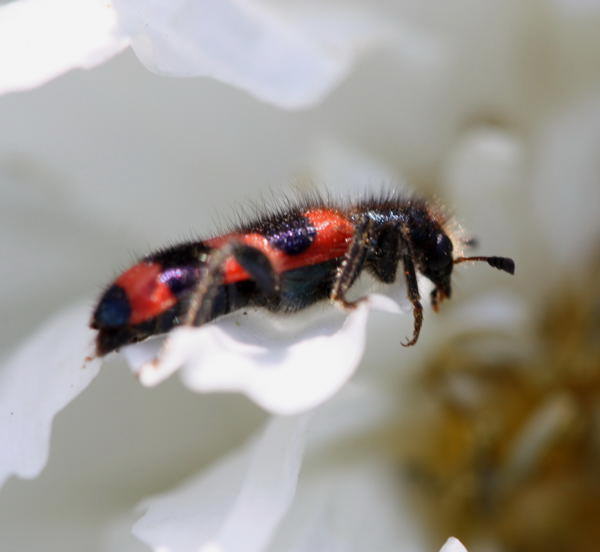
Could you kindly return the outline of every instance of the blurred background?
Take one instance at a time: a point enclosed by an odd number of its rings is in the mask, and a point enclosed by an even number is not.
[[[479,245],[477,253],[515,257],[517,272],[513,278],[481,266],[457,266],[453,298],[437,316],[427,309],[420,343],[408,351],[399,346],[411,323],[375,316],[370,325],[367,354],[355,379],[374,381],[403,398],[402,416],[388,421],[363,453],[381,449],[396,469],[397,487],[424,530],[429,551],[453,533],[472,551],[593,551],[600,539],[600,216],[600,3],[589,0],[486,1],[460,0],[450,3],[406,1],[373,5],[374,14],[420,35],[414,47],[375,49],[358,58],[348,76],[319,103],[296,110],[281,109],[216,80],[164,78],[145,70],[130,49],[91,71],[73,71],[39,88],[0,97],[0,306],[1,312],[0,353],[7,354],[48,316],[82,298],[92,303],[103,286],[138,257],[162,245],[212,233],[245,201],[285,192],[293,186],[326,188],[345,196],[384,186],[415,190],[444,204]],[[173,380],[151,390],[140,387],[121,360],[104,366],[97,381],[56,418],[48,466],[37,480],[10,480],[0,495],[0,532],[3,550],[146,550],[128,532],[140,499],[166,490],[236,446],[265,419],[265,414],[242,396],[195,395]]]

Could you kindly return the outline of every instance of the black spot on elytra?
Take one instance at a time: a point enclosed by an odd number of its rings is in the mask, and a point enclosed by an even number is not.
[[[95,328],[107,328],[124,326],[128,323],[131,313],[131,306],[124,289],[116,285],[112,285],[103,295],[98,305],[94,314],[92,326]]]
[[[168,285],[171,292],[177,296],[186,291],[192,288],[197,284],[200,277],[200,270],[198,267],[190,266],[182,266],[178,267],[165,268],[160,275],[160,280]]]
[[[316,229],[309,222],[306,217],[299,215],[293,216],[282,217],[278,220],[272,220],[266,229],[264,229],[264,234],[271,245],[289,255],[297,255],[308,249],[313,242],[316,236]]]

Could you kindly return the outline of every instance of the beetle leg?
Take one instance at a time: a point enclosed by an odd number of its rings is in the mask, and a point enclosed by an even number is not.
[[[353,238],[337,270],[336,276],[331,289],[330,296],[330,300],[348,309],[353,309],[366,298],[361,298],[355,301],[348,301],[346,298],[346,293],[357,277],[360,273],[364,265],[369,249],[370,242],[372,238],[372,222],[370,218],[364,217],[358,224]]]
[[[420,297],[414,264],[411,255],[405,254],[402,258],[404,267],[404,271],[407,287],[407,292],[408,298],[412,304],[413,308],[414,325],[412,338],[402,343],[403,346],[413,346],[417,341],[419,336],[422,323],[423,315],[422,313],[423,309],[420,301]]]
[[[223,268],[226,261],[232,257],[245,269],[260,289],[266,296],[273,297],[278,296],[280,289],[279,278],[267,256],[259,249],[233,241],[212,251],[207,259],[204,272],[192,294],[187,310],[183,317],[183,325],[201,325],[211,319],[212,307],[219,288],[223,281]]]

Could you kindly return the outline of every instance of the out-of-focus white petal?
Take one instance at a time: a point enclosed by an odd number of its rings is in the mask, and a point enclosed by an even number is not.
[[[208,472],[185,483],[178,490],[147,500],[143,505],[146,512],[133,528],[134,535],[157,551],[172,552],[257,552],[264,549],[281,519],[287,511],[294,496],[305,444],[306,427],[310,414],[297,416],[272,418],[260,437],[220,462]]]
[[[521,297],[504,290],[500,290],[478,295],[473,298],[468,299],[448,313],[444,330],[446,335],[459,335],[466,331],[492,331],[518,334],[522,332],[529,321],[529,314]]]
[[[402,551],[425,550],[423,529],[413,515],[398,489],[397,466],[366,449],[363,453],[346,458],[336,447],[341,446],[343,452],[348,442],[378,427],[398,406],[398,395],[383,393],[379,390],[346,386],[340,396],[311,414],[309,436],[309,459],[302,471],[301,482],[296,492],[295,485],[305,437],[306,415],[273,419],[262,438],[220,462],[207,473],[183,485],[177,490],[146,502],[147,512],[133,529],[134,534],[156,550],[167,552],[261,550],[324,551],[398,550]],[[255,498],[265,494],[279,498],[269,501]],[[267,503],[275,506],[271,509],[256,506]],[[283,487],[281,494],[273,491],[279,485]],[[293,505],[289,508],[294,493]]]
[[[261,1],[223,0],[166,1],[130,0],[114,0],[122,26],[131,37],[134,50],[142,62],[153,72],[173,76],[209,76],[246,90],[261,99],[286,108],[297,108],[316,103],[347,74],[357,54],[370,45],[389,39],[389,23],[374,16],[365,10],[354,9],[348,6],[326,9],[320,4],[292,10],[283,5]]]
[[[309,156],[309,173],[311,180],[317,183],[325,183],[327,190],[346,199],[355,197],[359,198],[370,192],[377,193],[383,190],[400,190],[404,185],[398,186],[398,175],[382,161],[353,146],[341,143],[333,139],[321,139],[314,145],[312,155]]]
[[[565,14],[580,15],[584,15],[600,11],[600,0],[552,0],[552,2],[560,8]]]
[[[463,544],[455,537],[450,537],[442,547],[439,552],[467,552],[467,550]]]
[[[262,313],[234,314],[215,323],[198,328],[178,328],[171,332],[157,361],[148,361],[157,351],[157,341],[124,348],[124,353],[143,384],[155,385],[179,369],[184,383],[191,389],[201,392],[227,391],[244,393],[262,407],[276,414],[293,414],[312,408],[330,398],[350,378],[363,355],[368,312],[370,308],[398,313],[401,309],[393,299],[379,295],[372,295],[348,315],[331,308],[316,320],[299,316],[289,317],[266,316]]]
[[[359,552],[367,550],[392,550],[400,552],[425,551],[425,530],[411,511],[407,498],[403,495],[398,478],[397,466],[383,459],[378,454],[362,455],[360,460],[353,458],[345,460],[343,450],[334,462],[326,461],[315,472],[303,469],[296,499],[292,508],[281,525],[268,552],[288,551],[293,552]]]
[[[105,61],[125,48],[129,41],[118,32],[116,14],[109,1],[89,0],[19,0],[0,7],[0,93],[29,89],[42,84],[73,68],[90,68]]]
[[[25,478],[37,477],[47,461],[52,420],[57,413],[87,387],[99,371],[100,361],[94,360],[84,364],[84,359],[93,353],[94,332],[88,328],[89,305],[80,305],[64,311],[51,319],[10,358],[0,369],[0,485],[12,474]]]
[[[381,442],[369,444],[369,435],[377,434],[391,420],[396,420],[406,415],[406,404],[410,391],[399,390],[380,381],[375,385],[351,382],[343,388],[335,398],[315,410],[310,423],[306,456],[294,503],[280,525],[268,550],[275,552],[359,552],[365,550],[395,550],[402,552],[426,550],[424,529],[412,511],[406,495],[402,492],[397,465],[381,448]],[[353,453],[349,454],[349,444],[358,442],[366,445],[361,447],[351,447]]]
[[[600,140],[600,100],[596,97],[578,102],[562,113],[543,128],[539,136],[533,163],[533,177],[531,202],[533,214],[540,227],[543,251],[552,257],[552,263],[557,263],[567,271],[577,270],[580,266],[580,259],[596,247],[600,236],[600,217],[597,209],[600,204],[600,164],[598,154],[598,144]],[[560,270],[553,273],[560,274]]]
[[[519,136],[502,129],[482,125],[467,132],[457,141],[447,158],[443,172],[445,190],[449,195],[450,203],[459,215],[459,222],[465,223],[467,232],[473,232],[477,239],[481,244],[481,249],[497,255],[515,255],[522,239],[522,228],[526,225],[525,212],[521,210],[523,206],[523,188],[525,153],[524,145]],[[507,220],[512,220],[512,224],[507,225]]]

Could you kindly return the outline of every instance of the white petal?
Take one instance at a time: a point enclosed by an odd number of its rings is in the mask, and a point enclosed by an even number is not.
[[[466,331],[478,331],[511,332],[516,336],[523,333],[529,321],[526,305],[518,295],[502,290],[479,294],[466,300],[448,313],[444,328],[444,334],[449,338],[460,335]]]
[[[127,39],[118,34],[116,15],[109,1],[89,0],[19,0],[0,7],[0,93],[22,90],[40,85],[73,68],[89,68],[102,63],[129,45]]]
[[[424,530],[411,509],[411,503],[403,493],[396,461],[387,459],[387,452],[368,438],[379,433],[390,421],[406,415],[406,398],[393,386],[380,385],[372,386],[351,382],[333,399],[317,409],[311,422],[305,461],[294,503],[280,525],[268,550],[274,552],[359,552],[365,550],[393,550],[399,552],[424,551]],[[365,445],[349,447],[353,443]]]
[[[155,385],[180,368],[183,381],[191,389],[201,392],[227,391],[244,393],[262,407],[276,414],[293,414],[312,408],[330,398],[350,378],[361,359],[364,351],[366,326],[369,308],[398,313],[400,309],[397,303],[388,297],[373,295],[348,315],[329,308],[317,321],[299,316],[289,317],[266,316],[262,313],[236,314],[200,328],[178,328],[170,333],[158,361],[138,364],[152,357],[158,347],[156,342],[129,347],[125,352],[144,385]]]
[[[504,130],[489,126],[481,126],[467,131],[454,145],[446,161],[443,173],[445,187],[450,196],[452,206],[458,213],[459,221],[465,224],[467,232],[472,232],[481,244],[481,249],[499,255],[517,256],[519,246],[523,239],[523,224],[527,223],[529,213],[523,208],[523,189],[525,169],[524,163],[526,158],[524,144],[519,136]]]
[[[152,71],[171,76],[210,76],[248,91],[259,98],[287,108],[297,108],[317,102],[347,74],[357,54],[369,45],[382,41],[389,35],[388,24],[363,11],[349,9],[325,10],[320,6],[291,11],[280,6],[259,1],[225,0],[197,0],[193,2],[179,1],[115,0],[122,24],[133,40],[132,45],[140,60]]]
[[[84,363],[84,359],[93,352],[94,332],[88,328],[89,314],[89,305],[78,305],[57,315],[41,327],[39,331],[16,352],[0,370],[0,461],[0,485],[12,474],[25,478],[32,478],[38,475],[47,461],[52,420],[57,413],[85,389],[98,372],[101,361],[96,360]]]
[[[143,505],[147,512],[133,527],[134,535],[157,551],[172,552],[238,552],[253,552],[263,550],[290,504],[294,496],[305,443],[305,435],[309,414],[293,417],[273,417],[261,436],[216,465],[206,473],[183,484],[179,489],[146,501]]]
[[[552,0],[553,3],[565,13],[577,16],[596,15],[600,10],[600,0]]]
[[[166,552],[225,552],[265,550],[278,550],[344,552],[376,549],[405,551],[424,550],[422,528],[413,516],[401,493],[397,492],[398,476],[396,463],[388,463],[370,451],[348,462],[331,460],[345,457],[334,448],[340,438],[344,452],[348,442],[370,430],[381,427],[382,419],[398,408],[397,401],[378,390],[346,387],[340,398],[330,402],[310,416],[311,465],[317,472],[302,473],[302,484],[294,491],[306,433],[306,416],[273,419],[262,438],[218,463],[208,472],[186,483],[174,491],[146,502],[147,512],[134,528],[134,534],[157,551]],[[372,528],[368,533],[363,530],[366,525]],[[386,413],[380,411],[383,402]],[[320,434],[315,443],[315,431]]]
[[[439,552],[467,552],[467,550],[464,546],[459,540],[454,537],[450,537],[442,547]]]
[[[312,153],[309,157],[309,167],[310,181],[318,183],[327,183],[327,190],[343,198],[362,197],[367,192],[371,191],[375,193],[379,192],[383,189],[402,189],[404,182],[399,187],[397,174],[381,160],[351,145],[342,143],[333,139],[321,139],[314,144]]]
[[[341,449],[333,458],[325,459],[316,471],[307,473],[309,464],[303,470],[297,495],[293,505],[280,527],[268,551],[311,552],[359,552],[371,550],[406,552],[424,551],[424,529],[410,508],[411,504],[403,494],[399,480],[397,466],[382,459],[380,454],[371,452],[357,461],[358,451],[353,450],[352,459],[348,459],[347,449]]]
[[[566,270],[578,270],[584,257],[595,249],[600,238],[600,218],[597,213],[600,202],[600,184],[597,145],[600,140],[600,102],[595,96],[585,101],[578,102],[563,112],[542,129],[533,162],[532,213],[541,230],[546,260],[550,255],[552,263],[559,263]],[[545,280],[552,278],[553,274],[545,273]]]

